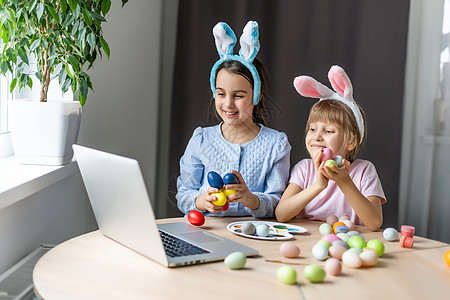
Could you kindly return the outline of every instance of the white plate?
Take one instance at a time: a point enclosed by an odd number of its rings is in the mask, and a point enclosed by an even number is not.
[[[273,222],[259,221],[237,221],[227,225],[227,229],[231,232],[238,235],[250,238],[266,240],[287,240],[293,238],[292,233],[303,233],[307,232],[307,229],[300,226],[293,225],[284,223]],[[252,235],[246,234],[241,231],[241,225],[248,222],[254,223],[255,227],[261,224],[266,224],[269,228],[269,235],[265,237],[256,235],[256,234]]]

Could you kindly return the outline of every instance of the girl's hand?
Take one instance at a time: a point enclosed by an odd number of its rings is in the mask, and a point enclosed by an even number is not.
[[[238,180],[238,184],[229,184],[224,188],[238,191],[228,197],[228,202],[230,203],[241,202],[244,206],[254,210],[258,208],[260,203],[259,202],[259,198],[254,194],[250,192],[242,176],[238,171],[232,170],[231,173],[237,176]]]
[[[219,189],[211,187],[209,187],[206,192],[206,193],[199,196],[196,200],[196,207],[201,210],[207,210],[211,212],[212,213],[220,213],[222,210],[223,206],[217,206],[212,203],[212,202],[217,200],[218,199],[210,194],[214,193],[218,193]]]
[[[324,166],[324,162],[320,162],[321,156],[322,156],[322,152],[320,148],[316,153],[313,159],[316,175],[316,180],[315,184],[322,189],[324,189],[327,187],[328,183],[328,178],[321,172],[321,168],[325,167]]]
[[[350,162],[344,159],[343,158],[342,164],[344,164],[340,167],[332,166],[331,167],[334,171],[334,172],[329,169],[328,167],[323,164],[320,166],[320,170],[319,170],[323,176],[334,181],[339,185],[349,180],[351,181],[351,179],[348,172],[349,172],[350,166]]]

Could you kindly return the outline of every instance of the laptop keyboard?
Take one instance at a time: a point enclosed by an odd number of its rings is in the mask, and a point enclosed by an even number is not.
[[[209,251],[196,246],[190,243],[180,239],[161,230],[159,230],[165,250],[167,255],[171,257],[178,257],[183,256],[196,255],[205,253],[209,253]]]

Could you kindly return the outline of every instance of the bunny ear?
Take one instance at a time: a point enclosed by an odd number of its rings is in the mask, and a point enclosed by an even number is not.
[[[324,98],[329,97],[334,93],[330,89],[313,78],[308,76],[299,76],[294,79],[294,86],[298,93],[303,96],[313,98]]]
[[[233,55],[233,50],[236,43],[236,36],[232,29],[229,26],[229,25],[223,22],[220,22],[215,25],[213,29],[213,33],[215,40],[216,46],[218,53],[221,58],[226,58]]]
[[[239,52],[240,56],[242,56],[247,62],[252,63],[254,59],[259,51],[260,47],[259,38],[259,30],[258,23],[254,21],[249,21],[243,29],[243,33],[240,38],[240,42],[241,48]]]
[[[340,67],[335,65],[330,68],[328,75],[329,80],[332,86],[338,95],[343,98],[350,101],[353,101],[353,89],[352,84],[349,78],[344,70]]]

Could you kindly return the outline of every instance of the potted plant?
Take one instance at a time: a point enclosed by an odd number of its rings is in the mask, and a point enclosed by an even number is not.
[[[32,88],[33,84],[32,76],[35,75],[41,84],[39,101],[19,101],[15,98],[11,103],[11,131],[14,149],[17,158],[23,163],[60,165],[69,162],[73,156],[71,146],[77,140],[82,108],[86,101],[89,89],[93,90],[91,79],[86,72],[103,53],[110,58],[110,49],[103,36],[102,26],[111,7],[111,0],[0,0],[0,17],[1,21],[0,34],[2,40],[1,53],[1,72],[4,76],[9,72],[11,76],[10,90],[11,94],[16,88],[20,91],[26,87]],[[48,93],[51,80],[57,80],[63,93],[71,89],[77,101],[48,101]],[[29,67],[32,60],[36,61],[36,71]],[[48,134],[56,134],[61,137],[48,136]],[[25,134],[24,139],[20,139],[20,134]],[[52,146],[58,139],[60,144]],[[122,0],[122,6],[129,0]],[[72,121],[75,126],[71,127]],[[41,142],[40,146],[35,144]]]

